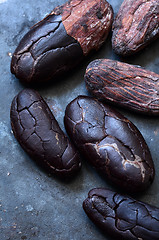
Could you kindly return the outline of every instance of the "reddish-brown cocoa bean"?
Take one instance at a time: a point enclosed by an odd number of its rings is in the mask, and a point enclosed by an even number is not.
[[[106,100],[119,105],[128,109],[134,110],[141,113],[152,115],[159,115],[159,75],[153,72],[144,69],[138,66],[128,64],[113,60],[105,59],[99,59],[91,62],[88,66],[86,70],[85,77],[86,87],[94,96],[99,98],[103,100]]]
[[[120,8],[115,20],[113,24],[112,46],[115,52],[120,55],[130,55],[135,53],[142,49],[146,46],[153,40],[159,37],[159,0],[124,0]]]

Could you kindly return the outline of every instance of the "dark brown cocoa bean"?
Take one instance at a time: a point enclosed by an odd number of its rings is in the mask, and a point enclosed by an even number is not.
[[[114,21],[113,25],[112,46],[115,52],[120,55],[124,55],[124,56],[133,54],[144,48],[146,46],[153,40],[159,37],[159,0],[124,0]]]
[[[129,120],[119,113],[108,106],[92,98],[84,96],[79,96],[70,103],[66,108],[64,120],[66,129],[68,134],[86,160],[88,160],[105,178],[110,180],[110,181],[128,192],[139,192],[146,189],[152,182],[154,177],[154,167],[151,155],[144,139],[138,129]]]
[[[41,166],[45,168],[48,172],[52,173],[62,178],[69,178],[75,175],[80,168],[81,164],[78,153],[69,141],[60,128],[58,124],[46,103],[40,95],[36,91],[29,89],[25,89],[18,94],[13,100],[11,107],[11,124],[13,132],[16,138],[22,147],[30,156],[33,159]]]
[[[113,60],[105,59],[99,59],[90,63],[87,68],[85,75],[85,80],[87,89],[96,97],[113,103],[120,106],[127,108],[129,110],[133,110],[142,113],[152,115],[159,115],[159,75],[153,72],[144,69],[138,66],[135,66]]]
[[[91,190],[88,194],[88,198],[83,202],[83,207],[86,213],[91,220],[101,229],[107,234],[115,238],[112,239],[129,240],[159,240],[159,208],[155,207],[143,202],[134,199],[124,195],[119,194],[115,192],[105,189],[96,188]]]
[[[98,49],[104,42],[111,28],[113,17],[113,13],[112,8],[109,3],[105,0],[71,0],[63,5],[54,9],[48,16],[31,28],[31,29],[23,38],[20,42],[13,55],[11,65],[11,71],[18,78],[24,82],[29,83],[41,82],[49,80],[65,72],[71,69],[76,65],[93,49]]]

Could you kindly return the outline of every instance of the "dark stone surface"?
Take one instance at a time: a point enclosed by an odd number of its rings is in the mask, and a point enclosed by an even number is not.
[[[21,239],[42,240],[78,240],[82,239],[93,240],[104,240],[109,238],[104,236],[88,219],[82,208],[82,202],[87,196],[89,190],[96,187],[104,187],[111,188],[87,163],[83,162],[83,166],[81,171],[73,181],[69,183],[64,183],[54,178],[49,176],[39,168],[36,165],[21,148],[14,137],[11,131],[9,112],[11,103],[13,98],[19,91],[25,87],[10,72],[10,65],[11,57],[19,41],[34,23],[40,20],[57,6],[65,2],[64,0],[59,1],[49,0],[44,1],[40,0],[36,1],[26,0],[0,0],[0,80],[1,84],[0,91],[1,100],[0,111],[0,226],[1,240],[17,240]],[[89,62],[97,58],[107,58],[121,60],[144,67],[159,74],[159,59],[158,55],[159,41],[157,40],[135,56],[125,59],[120,58],[112,52],[110,36],[104,45],[98,52],[93,54],[89,57],[72,72],[55,83],[39,89],[37,89],[50,106],[62,129],[64,129],[63,120],[65,108],[68,103],[78,95],[88,95],[85,86],[83,78],[86,68]],[[156,170],[156,174],[155,179],[151,187],[141,195],[133,197],[159,207],[159,160],[158,151],[159,129],[159,121],[157,117],[149,117],[126,111],[127,110],[118,109],[136,125],[143,135],[150,149]],[[115,16],[122,0],[110,0],[109,2],[114,7]]]

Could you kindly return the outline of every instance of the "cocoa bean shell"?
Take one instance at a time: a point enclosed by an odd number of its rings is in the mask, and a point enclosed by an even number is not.
[[[142,0],[124,0],[115,19],[113,23],[112,48],[117,54],[125,56],[131,55],[136,53],[147,46],[151,42],[159,37],[159,1],[157,0],[146,1]]]
[[[143,137],[139,131],[134,125],[134,124],[118,112],[114,110],[107,105],[100,102],[93,98],[84,96],[79,96],[67,105],[64,119],[65,127],[68,134],[84,158],[106,179],[128,192],[139,192],[145,190],[152,183],[154,176],[154,167],[151,155],[148,147]]]
[[[56,120],[45,101],[39,94],[38,92],[31,89],[24,89],[14,98],[12,102],[10,116],[12,129],[15,137],[21,146],[32,159],[36,161],[37,164],[46,170],[50,173],[59,177],[62,179],[70,178],[77,174],[81,167],[81,163],[80,161],[79,154],[60,128]]]
[[[97,59],[89,64],[86,70],[85,77],[85,81],[88,91],[92,93],[96,97],[110,102],[128,109],[141,113],[151,115],[159,115],[159,75],[155,73],[140,67],[125,63],[113,60],[107,59]]]
[[[94,224],[104,231],[104,233],[113,237],[112,239],[124,240],[159,240],[159,208],[137,200],[128,196],[117,193],[107,189],[101,188],[96,188],[89,191],[88,196],[83,203],[83,207],[88,217],[92,220]]]
[[[111,28],[113,17],[113,12],[112,8],[108,2],[104,0],[72,0],[67,2],[63,5],[56,8],[46,17],[41,21],[32,27],[30,31],[22,38],[13,55],[11,63],[11,72],[22,81],[29,84],[34,83],[45,82],[51,79],[51,80],[55,81],[56,77],[57,77],[72,69],[93,49],[97,50],[104,42]]]

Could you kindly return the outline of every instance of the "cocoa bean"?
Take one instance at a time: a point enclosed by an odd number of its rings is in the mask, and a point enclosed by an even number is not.
[[[109,235],[113,237],[112,239],[124,240],[159,240],[159,208],[155,207],[143,202],[139,201],[128,196],[119,194],[110,190],[97,188],[91,190],[88,194],[88,196],[83,203],[83,207],[85,211],[88,216],[98,227],[104,231],[104,233]]]
[[[24,82],[29,83],[34,83],[45,82],[51,79],[54,81],[56,77],[75,67],[90,51],[94,49],[97,50],[104,42],[111,28],[113,17],[113,11],[111,5],[105,0],[70,0],[63,5],[54,9],[48,16],[31,28],[31,30],[23,37],[13,55],[11,65],[11,72],[18,78]]]
[[[113,25],[112,46],[115,52],[120,55],[124,55],[124,56],[133,54],[144,48],[146,46],[153,40],[159,37],[159,0],[124,0],[114,21]]]
[[[150,152],[146,143],[143,137],[137,128],[126,118],[118,112],[106,105],[92,98],[84,96],[79,96],[67,105],[64,119],[65,127],[68,134],[86,160],[88,160],[103,177],[128,192],[139,192],[145,190],[152,183],[154,176],[154,167]]]
[[[77,174],[78,171],[80,170],[81,164],[78,153],[74,147],[69,141],[60,128],[57,122],[43,98],[39,94],[39,93],[31,89],[24,89],[13,99],[11,107],[11,114],[10,112],[12,130],[17,140],[22,147],[37,164],[44,168],[50,173],[55,175],[61,178],[69,178]]]
[[[99,59],[91,62],[88,66],[86,70],[85,77],[86,86],[88,90],[96,97],[126,108],[129,110],[133,110],[142,113],[152,115],[159,115],[159,75],[153,72],[144,69],[138,66],[136,66],[113,60],[105,59]]]

